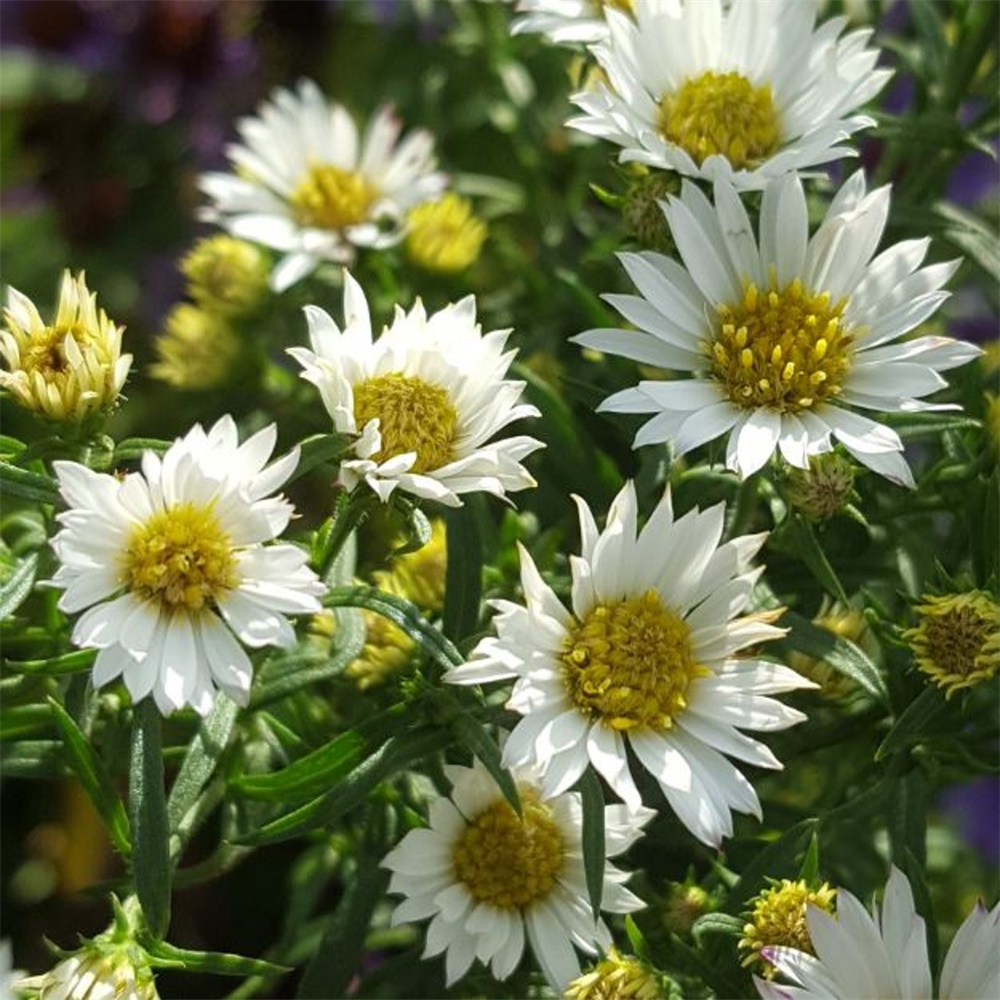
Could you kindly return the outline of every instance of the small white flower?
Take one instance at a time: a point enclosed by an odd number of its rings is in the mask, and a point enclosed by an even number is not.
[[[637,505],[634,487],[628,482],[614,501],[604,531],[599,534],[589,506],[577,497],[583,552],[571,557],[572,611],[566,609],[540,575],[527,550],[521,549],[521,580],[526,606],[495,600],[497,637],[481,640],[468,663],[444,675],[451,683],[470,684],[517,678],[507,706],[523,715],[504,747],[504,761],[511,765],[535,761],[543,769],[545,794],[558,794],[573,785],[590,762],[627,804],[639,805],[640,795],[629,769],[626,742],[642,766],[657,779],[669,804],[694,836],[715,847],[733,831],[731,809],[760,816],[760,805],[753,787],[724,754],[767,768],[782,768],[770,749],[738,730],[778,731],[802,721],[806,716],[767,695],[817,686],[778,663],[733,655],[739,650],[785,634],[772,624],[774,612],[735,617],[746,607],[761,570],[748,567],[766,535],[742,536],[720,545],[724,516],[723,503],[702,512],[694,508],[675,522],[668,490],[641,532],[637,531]]]
[[[812,0],[643,0],[635,5],[634,17],[605,8],[609,36],[591,49],[609,80],[572,98],[583,113],[566,124],[624,147],[619,158],[695,177],[730,179],[740,191],[761,189],[769,178],[831,162],[854,152],[842,143],[855,131],[875,124],[871,118],[852,113],[881,90],[891,72],[874,69],[879,51],[865,48],[872,30],[858,30],[839,38],[847,19],[835,17],[815,29],[816,5]]]
[[[214,202],[201,216],[226,228],[232,235],[267,246],[286,254],[272,274],[271,283],[276,292],[284,290],[313,271],[321,261],[352,262],[357,247],[380,249],[394,244],[402,238],[406,212],[416,204],[436,198],[446,186],[446,177],[434,170],[433,139],[426,130],[415,130],[397,145],[402,125],[389,106],[379,109],[361,138],[353,119],[341,105],[328,101],[312,81],[302,80],[296,92],[278,88],[255,116],[241,119],[237,126],[243,143],[232,145],[227,152],[235,168],[234,174],[212,173],[201,176],[200,187]]]
[[[901,485],[914,486],[897,432],[846,407],[892,412],[958,408],[918,401],[947,384],[938,372],[962,365],[982,352],[974,345],[935,335],[892,343],[926,320],[949,295],[940,289],[958,267],[958,261],[921,267],[930,240],[904,240],[873,257],[889,214],[889,187],[866,192],[865,177],[859,170],[837,192],[818,231],[810,239],[805,195],[795,174],[770,183],[763,195],[758,240],[736,190],[725,180],[714,185],[714,206],[690,181],[663,207],[684,266],[653,252],[618,255],[641,295],[604,296],[638,330],[594,329],[573,338],[580,344],[667,369],[692,372],[695,378],[645,382],[606,398],[599,410],[656,415],[637,432],[635,446],[669,441],[679,456],[729,431],[726,465],[745,478],[761,468],[777,448],[792,466],[807,469],[810,456],[832,451],[834,436],[860,463]]]
[[[571,45],[590,44],[604,40],[608,34],[608,26],[604,16],[604,9],[609,6],[631,13],[634,9],[634,0],[517,0],[515,10],[518,15],[511,24],[511,34],[543,33],[552,43],[559,45]]]
[[[142,456],[141,471],[118,479],[73,462],[54,462],[62,494],[70,509],[57,516],[63,528],[51,542],[61,564],[51,582],[64,590],[58,606],[69,614],[86,609],[71,634],[75,645],[99,649],[92,678],[99,688],[120,675],[135,702],[151,694],[164,715],[189,704],[203,715],[211,709],[217,687],[243,706],[248,701],[253,665],[233,634],[250,647],[294,645],[295,634],[285,614],[318,612],[323,586],[307,564],[307,553],[292,544],[263,545],[283,533],[293,513],[292,504],[270,494],[285,482],[298,464],[298,448],[266,467],[278,434],[272,424],[239,445],[235,421],[226,415],[207,432],[197,425],[160,457],[149,451]]]
[[[905,874],[893,865],[881,908],[874,906],[870,916],[856,897],[842,888],[838,890],[836,918],[811,904],[807,910],[807,922],[815,956],[787,947],[764,948],[767,960],[796,985],[788,987],[754,977],[759,994],[765,1000],[928,1000],[933,996],[925,921],[916,912],[911,886]],[[944,960],[940,979],[939,1000],[993,1000],[1000,995],[1000,903],[988,912],[980,901],[960,927]]]
[[[13,983],[13,992],[1,994],[4,1000],[12,1000],[16,996],[33,996],[40,1000],[159,1000],[152,971],[148,963],[133,945],[98,942],[89,942],[77,952],[62,960],[46,973],[22,979]]]
[[[574,946],[591,955],[613,943],[604,921],[593,916],[587,889],[582,850],[582,805],[578,793],[553,795],[540,789],[535,769],[520,767],[511,771],[519,789],[523,818],[519,818],[479,760],[470,768],[446,765],[446,773],[453,786],[450,798],[438,797],[429,806],[429,828],[410,831],[382,863],[393,872],[389,891],[409,897],[398,905],[392,917],[392,925],[429,918],[424,958],[446,951],[446,971],[448,986],[463,976],[476,958],[489,965],[496,980],[506,979],[520,963],[526,934],[536,959],[553,988],[560,991],[581,972]],[[655,812],[614,805],[605,808],[605,851],[611,858],[628,850]],[[606,862],[601,907],[611,913],[628,913],[645,904],[623,885],[629,875]]]
[[[392,324],[374,342],[367,300],[358,283],[345,272],[343,332],[326,312],[315,306],[305,307],[313,350],[294,348],[288,352],[303,366],[303,377],[317,386],[338,433],[356,435],[354,458],[342,462],[340,478],[349,491],[363,480],[386,502],[396,488],[452,506],[460,506],[459,494],[482,490],[498,496],[536,485],[520,461],[543,445],[532,437],[518,436],[491,441],[496,433],[516,420],[540,415],[535,407],[518,401],[525,383],[504,378],[516,352],[504,350],[510,330],[483,333],[476,320],[476,302],[471,295],[428,316],[419,299],[408,314],[398,307]]]

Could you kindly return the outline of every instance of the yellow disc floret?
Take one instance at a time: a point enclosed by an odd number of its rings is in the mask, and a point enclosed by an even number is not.
[[[360,433],[371,419],[378,418],[382,444],[375,460],[384,461],[401,454],[415,451],[417,458],[410,472],[422,473],[438,469],[452,460],[458,418],[457,413],[446,391],[415,376],[392,373],[370,379],[354,387],[354,414],[356,427]]]
[[[789,413],[809,409],[841,392],[851,364],[854,331],[843,322],[844,300],[832,304],[828,293],[810,293],[798,279],[781,289],[760,290],[754,283],[748,284],[741,302],[717,307],[719,327],[708,347],[713,373],[734,405],[751,409],[763,407]]]
[[[120,577],[128,589],[142,599],[158,603],[167,611],[200,611],[206,604],[216,601],[239,584],[239,579],[230,538],[222,528],[211,508],[184,502],[155,514],[134,530],[124,554]]]
[[[368,216],[370,208],[377,196],[377,191],[360,173],[344,170],[329,164],[313,164],[289,197],[297,219],[303,225],[322,229],[339,230],[364,221]]]
[[[785,879],[760,893],[754,900],[739,945],[740,950],[747,952],[742,964],[747,967],[761,961],[764,965],[764,974],[770,979],[775,969],[761,956],[761,949],[770,946],[782,946],[792,948],[811,954],[815,954],[809,933],[807,921],[807,906],[811,904],[829,913],[833,912],[836,891],[825,883],[817,889],[810,889],[804,880],[792,881]]]
[[[413,263],[428,270],[443,273],[458,272],[471,265],[478,257],[487,233],[486,225],[473,214],[471,204],[465,199],[453,193],[447,193],[439,200],[418,205],[410,211],[407,218],[408,232],[406,243],[407,255]]]
[[[751,166],[772,154],[781,142],[781,129],[770,86],[755,86],[738,72],[719,73],[709,71],[686,81],[677,91],[663,95],[660,100],[659,126],[664,138],[685,150],[699,166],[710,155],[722,155],[737,169]]]
[[[951,697],[956,691],[973,686],[992,677],[1000,665],[1000,607],[987,593],[978,590],[957,594],[924,596],[925,604],[915,607],[920,624],[904,633],[914,654],[917,666]]]
[[[165,333],[157,339],[155,344],[158,360],[150,366],[150,372],[154,377],[182,390],[196,391],[210,389],[232,381],[239,368],[243,346],[227,319],[216,313],[189,303],[181,303],[173,307],[165,320]]]
[[[708,672],[694,660],[688,624],[664,606],[657,592],[651,589],[639,598],[597,604],[571,632],[565,641],[562,657],[563,678],[572,700],[583,713],[616,730],[626,730],[638,727],[670,728],[675,717],[687,708],[686,691],[692,679]]]
[[[187,280],[191,295],[205,310],[231,317],[247,313],[257,305],[267,291],[269,271],[268,257],[254,244],[222,234],[204,238],[197,243],[181,262],[181,270]]]
[[[506,800],[500,799],[474,817],[456,841],[453,849],[452,860],[455,877],[464,884],[475,900],[503,909],[525,908],[550,893],[564,864],[565,847],[561,833],[548,807],[540,799],[536,789],[520,786],[519,791],[522,813],[520,818]]]
[[[636,957],[619,953],[612,945],[606,957],[595,964],[590,970],[571,981],[564,993],[566,1000],[658,1000],[664,995],[657,977],[649,967]]]

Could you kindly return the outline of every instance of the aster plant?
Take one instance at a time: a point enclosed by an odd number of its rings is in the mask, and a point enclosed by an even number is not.
[[[514,0],[508,3],[260,4],[147,5],[133,35],[126,5],[66,3],[39,19],[29,3],[3,6],[11,67],[4,77],[5,307],[0,335],[0,770],[4,791],[0,992],[6,997],[492,997],[651,1000],[826,997],[993,1000],[1000,994],[997,816],[1000,533],[996,151],[1000,5],[969,0]],[[199,115],[174,114],[197,64]],[[65,155],[85,135],[87,157]]]

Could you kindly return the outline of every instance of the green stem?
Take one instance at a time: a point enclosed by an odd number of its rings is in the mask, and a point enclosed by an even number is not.
[[[360,488],[346,495],[346,499],[339,502],[330,531],[326,538],[318,560],[317,571],[322,578],[326,578],[351,533],[361,526],[371,513],[372,505],[371,497]]]

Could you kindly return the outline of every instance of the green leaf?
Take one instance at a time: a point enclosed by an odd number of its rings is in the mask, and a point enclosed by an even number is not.
[[[913,700],[897,718],[894,724],[876,751],[875,760],[880,761],[891,755],[904,750],[921,739],[927,732],[929,726],[945,709],[949,707],[943,695],[936,687],[928,686]]]
[[[45,659],[20,661],[4,659],[3,663],[4,667],[18,673],[25,674],[40,674],[56,676],[83,672],[91,668],[97,654],[97,649],[81,649],[57,656]]]
[[[298,465],[286,483],[286,485],[300,478],[319,466],[329,462],[338,462],[350,445],[344,436],[336,434],[318,434],[305,438],[300,444],[300,457]]]
[[[202,791],[214,772],[228,745],[239,709],[235,702],[220,693],[217,697],[212,711],[201,723],[190,743],[183,762],[171,789],[167,804],[167,818],[169,830],[172,835],[171,854],[175,860],[179,859],[185,845],[186,839],[182,825],[188,813],[195,805]]]
[[[323,1000],[327,998],[345,996],[350,982],[360,966],[365,953],[364,940],[375,908],[383,898],[389,882],[390,872],[379,867],[380,858],[366,852],[359,860],[357,868],[323,935],[316,953],[304,973],[296,996],[305,1000]]]
[[[62,500],[56,481],[50,477],[31,472],[6,462],[0,461],[0,497],[16,497],[44,504],[61,504]]]
[[[816,833],[813,833],[798,876],[799,879],[804,881],[811,886],[819,881],[819,842]]]
[[[896,859],[896,863],[908,877],[913,892],[915,908],[924,919],[928,948],[928,956],[931,969],[939,969],[939,937],[932,897],[927,885],[924,867],[909,848],[905,848],[901,857]]]
[[[292,970],[287,967],[260,959],[250,958],[234,954],[194,950],[177,947],[161,939],[146,946],[146,951],[154,960],[151,964],[168,968],[183,968],[185,971],[220,975],[244,977],[254,975],[284,974]]]
[[[723,935],[735,937],[742,937],[745,920],[740,916],[719,912],[713,912],[702,915],[692,924],[691,933],[696,942],[700,944],[702,936],[709,935]]]
[[[582,801],[582,851],[589,899],[594,917],[598,918],[602,901],[604,876],[606,864],[605,831],[605,802],[601,784],[592,768],[588,766],[579,779],[578,786]]]
[[[34,552],[19,562],[15,571],[10,577],[0,588],[0,619],[5,618],[14,613],[26,599],[32,590],[37,572],[38,558],[38,553]]]
[[[323,602],[326,607],[361,607],[376,612],[394,623],[413,639],[444,669],[463,664],[466,660],[449,639],[423,617],[419,608],[407,600],[370,587],[358,585],[347,587],[335,587],[328,592]]]
[[[22,740],[7,744],[0,745],[0,776],[36,779],[47,779],[72,776],[74,772],[67,763],[63,742],[51,740]]]
[[[453,736],[447,729],[434,725],[391,737],[381,747],[365,759],[343,780],[338,783],[325,794],[237,839],[239,843],[255,845],[284,841],[324,826],[361,805],[376,786],[398,773],[411,768],[422,758],[449,745]]]
[[[896,780],[892,788],[892,794],[885,799],[887,824],[893,861],[902,866],[907,851],[911,851],[922,869],[926,862],[927,807],[928,791],[926,778],[919,768],[913,767],[907,773]]]
[[[794,512],[786,523],[794,546],[795,554],[799,556],[822,587],[831,595],[845,605],[849,603],[846,593],[818,540],[814,528],[801,513]]]
[[[452,718],[451,723],[459,742],[472,752],[483,763],[511,806],[517,814],[521,816],[521,805],[517,787],[510,773],[502,764],[500,748],[481,723],[466,712],[459,712]]]
[[[0,741],[14,740],[24,736],[33,735],[47,729],[52,716],[48,706],[39,704],[28,704],[5,707],[0,712]]]
[[[478,522],[478,497],[471,496],[462,507],[446,510],[447,563],[445,598],[442,627],[445,635],[454,641],[459,641],[474,632],[478,625],[482,587],[483,547]]]
[[[746,867],[728,895],[726,907],[730,912],[739,912],[747,900],[764,888],[766,878],[792,877],[799,867],[796,859],[817,827],[818,819],[808,818],[795,824],[777,839],[762,849]]]
[[[163,722],[152,698],[145,698],[134,707],[129,788],[129,809],[133,834],[132,877],[147,926],[154,939],[164,939],[170,923],[171,885],[167,809],[165,793],[161,728]]]
[[[946,432],[962,431],[982,428],[982,421],[965,415],[931,412],[886,414],[882,419],[884,423],[894,429],[905,440],[927,437],[938,438]]]
[[[782,616],[781,624],[790,628],[788,635],[776,645],[780,648],[790,648],[807,654],[813,658],[827,662],[836,670],[853,680],[880,702],[885,703],[888,697],[884,681],[876,666],[864,652],[854,643],[814,624],[800,615],[789,611]]]
[[[404,529],[407,540],[401,545],[393,549],[392,556],[394,558],[418,551],[430,542],[432,535],[432,526],[426,514],[418,507],[399,498],[396,502],[397,508],[405,514]],[[345,580],[340,582],[349,582]]]
[[[154,438],[136,437],[126,439],[118,443],[114,449],[112,466],[119,462],[141,458],[146,451],[151,451],[157,454],[162,454],[169,449],[173,442]]]
[[[128,858],[132,851],[129,820],[123,804],[116,791],[110,774],[103,760],[95,753],[86,736],[62,705],[50,696],[47,700],[51,715],[62,736],[66,759],[94,804],[108,831],[111,841],[122,856]]]
[[[626,914],[624,923],[626,934],[629,940],[633,953],[641,960],[651,964],[648,945],[640,929],[633,918],[631,914]]]

